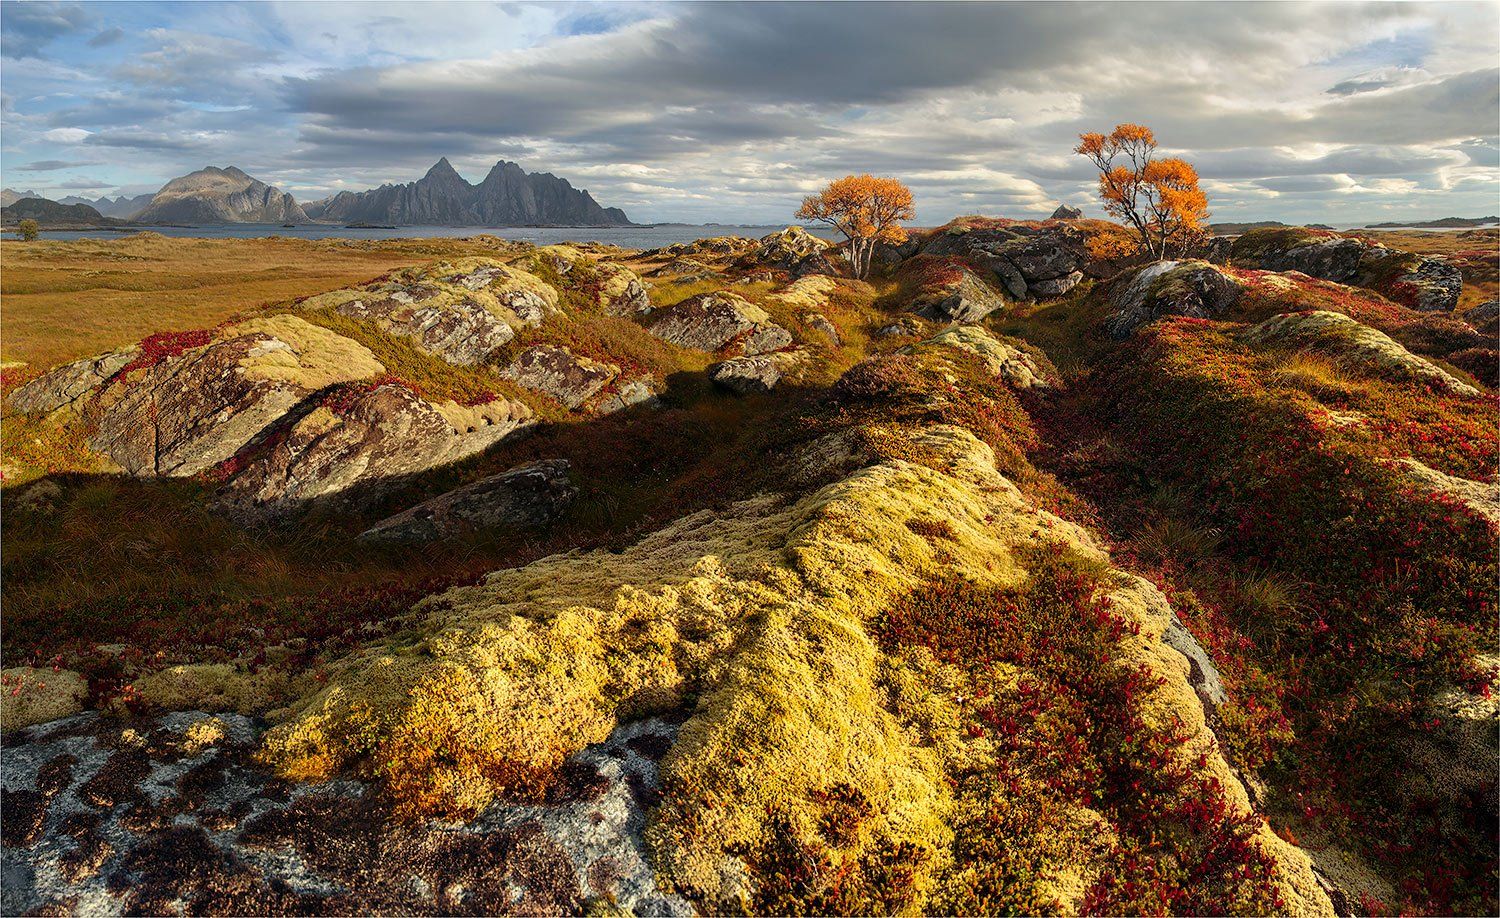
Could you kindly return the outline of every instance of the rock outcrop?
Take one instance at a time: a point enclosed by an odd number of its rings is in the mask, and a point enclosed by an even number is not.
[[[1397,302],[1420,311],[1451,312],[1456,306],[1463,283],[1461,269],[1444,258],[1401,252],[1365,240],[1322,231],[1270,228],[1250,231],[1235,240],[1230,253],[1236,266],[1275,271],[1297,271],[1320,279],[1370,288]]]
[[[902,654],[866,636],[864,627],[937,578],[963,578],[994,589],[1023,582],[1060,539],[1096,566],[1109,561],[1080,528],[1036,509],[996,469],[993,451],[964,430],[938,425],[864,432],[917,461],[872,459],[804,498],[764,497],[685,518],[625,549],[555,556],[447,593],[441,606],[423,612],[433,640],[393,642],[331,666],[329,683],[266,736],[262,753],[284,773],[323,781],[374,743],[386,758],[392,794],[485,814],[506,778],[555,767],[610,736],[625,709],[672,705],[688,690],[695,700],[680,737],[663,761],[662,790],[645,835],[672,887],[705,910],[756,910],[757,840],[777,831],[785,812],[820,812],[831,786],[857,788],[862,828],[839,849],[857,864],[866,851],[944,851],[966,807],[978,806],[953,777],[996,754],[990,744],[964,740],[965,670],[924,653]],[[1121,623],[1108,647],[1110,665],[1142,670],[1134,701],[1190,740],[1167,749],[1182,774],[1210,779],[1230,813],[1249,813],[1248,797],[1212,741],[1188,663],[1164,638],[1174,618],[1165,597],[1146,581],[1116,571],[1105,587],[1110,620]],[[1260,853],[1283,908],[1297,914],[1330,914],[1305,856],[1263,827],[1246,829],[1243,844]],[[944,887],[945,858],[903,859],[919,877],[896,894],[915,898]],[[1098,838],[1100,819],[1078,809],[1077,820],[1048,822],[1069,839]],[[1027,686],[1026,668],[982,684],[1008,696]],[[1056,815],[1062,801],[1022,795],[1013,806]],[[1038,863],[1045,872],[1101,869],[1064,858]],[[1063,886],[1038,878],[1076,904],[1090,879]],[[807,447],[837,467],[846,452]]]
[[[974,227],[957,225],[935,232],[922,243],[920,253],[933,256],[955,256],[993,273],[1010,295],[1018,299],[1048,299],[1066,294],[1086,276],[1105,277],[1112,273],[1110,267],[1090,257],[1087,247],[1088,233],[1074,220],[1053,223],[989,225]]]
[[[577,493],[569,478],[570,463],[565,460],[543,460],[523,465],[485,478],[426,501],[379,522],[361,534],[360,538],[369,541],[417,542],[430,541],[481,529],[507,529],[533,527],[552,522],[570,506]]]
[[[521,403],[503,399],[468,407],[451,403],[433,404],[398,384],[351,389],[277,429],[275,435],[237,455],[221,474],[227,478],[218,499],[242,517],[268,517],[284,514],[311,500],[344,496],[358,485],[360,498],[372,497],[407,477],[475,454],[534,422],[531,410]]]
[[[209,167],[172,180],[155,193],[148,205],[136,215],[135,221],[145,223],[252,223],[297,224],[311,222],[292,196],[262,182],[231,166],[227,168]]]
[[[535,225],[602,226],[631,225],[627,217],[620,209],[601,207],[586,190],[573,188],[568,181],[546,173],[527,174],[519,165],[500,160],[477,186],[463,179],[444,156],[418,181],[401,185],[386,185],[364,192],[342,192],[319,204],[314,213],[323,222],[369,222],[405,225],[438,224],[500,226]]]
[[[1005,306],[1006,300],[1003,294],[993,285],[965,267],[948,265],[937,271],[926,272],[930,277],[920,287],[907,308],[918,315],[938,322],[963,324],[977,322]],[[918,265],[916,261],[907,265]]]
[[[525,350],[502,371],[502,375],[527,389],[544,394],[571,410],[579,409],[620,375],[618,366],[602,363],[574,354],[566,348],[548,345],[537,345]]]
[[[716,385],[741,395],[770,392],[780,383],[791,353],[783,353],[736,357],[710,367],[707,375]]]
[[[1076,207],[1064,204],[1060,204],[1056,210],[1051,214],[1050,219],[1057,220],[1075,220],[1082,219],[1084,215],[1082,210]]]
[[[976,325],[962,325],[943,331],[929,339],[902,348],[899,353],[916,354],[935,348],[952,348],[978,357],[992,375],[1015,389],[1049,388],[1052,384],[1047,373],[1036,357],[1012,343],[998,339],[983,327]]]
[[[387,334],[410,339],[418,347],[455,365],[470,366],[482,363],[515,337],[515,329],[535,326],[558,311],[558,292],[532,274],[493,259],[468,258],[405,269],[360,287],[332,291],[302,300],[298,307],[303,310],[329,310],[354,319],[368,321]]]
[[[648,321],[648,332],[681,347],[713,352],[733,350],[745,356],[767,353],[785,348],[793,342],[791,334],[774,322],[764,310],[732,292],[721,291],[694,296],[671,307],[654,312]]]
[[[112,378],[89,409],[95,420],[89,444],[135,476],[192,476],[230,458],[318,390],[337,384],[372,378],[385,370],[369,351],[357,343],[294,316],[282,315],[240,323],[188,341],[146,339],[135,362]]]
[[[53,369],[16,389],[8,399],[10,407],[15,411],[47,413],[74,405],[78,400],[95,391],[136,359],[140,351],[136,346],[131,346],[104,354],[72,362]]]
[[[1215,318],[1225,315],[1238,301],[1244,285],[1212,264],[1201,261],[1160,261],[1117,278],[1110,295],[1110,304],[1114,311],[1105,321],[1105,328],[1117,338],[1124,338],[1141,326],[1164,316],[1173,315],[1197,318]]]
[[[761,238],[757,247],[739,260],[742,266],[761,268],[769,267],[788,271],[795,277],[818,274],[833,274],[833,269],[824,252],[833,244],[815,236],[798,226],[791,226]]]

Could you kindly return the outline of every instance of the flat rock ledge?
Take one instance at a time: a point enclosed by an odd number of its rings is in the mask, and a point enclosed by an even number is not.
[[[263,725],[240,715],[182,712],[125,723],[88,713],[9,734],[0,775],[5,816],[0,854],[0,911],[4,914],[576,914],[609,909],[644,915],[691,915],[689,903],[658,889],[641,840],[648,811],[658,797],[658,761],[673,744],[678,727],[660,718],[631,722],[566,762],[541,803],[495,803],[471,823],[399,821],[373,786],[347,779],[312,785],[289,784],[267,773],[252,758]]]

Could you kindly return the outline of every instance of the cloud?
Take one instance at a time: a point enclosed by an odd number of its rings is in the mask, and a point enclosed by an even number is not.
[[[87,43],[89,47],[96,48],[104,47],[116,43],[125,37],[125,31],[118,27],[111,27],[98,33],[90,39]]]
[[[40,57],[43,48],[59,37],[82,30],[91,22],[92,18],[81,4],[54,2],[6,3],[4,16],[0,18],[0,54],[15,59]]]
[[[1088,164],[1069,153],[1078,133],[1133,119],[1153,126],[1166,149],[1197,164],[1220,216],[1338,219],[1341,209],[1419,206],[1445,192],[1452,208],[1489,207],[1500,182],[1494,113],[1500,105],[1500,8],[1492,4],[1356,3],[1133,4],[1126,17],[1109,4],[988,4],[439,4],[258,4],[89,6],[95,20],[49,37],[49,58],[6,69],[4,160],[65,162],[69,155],[46,145],[76,143],[111,151],[106,173],[125,185],[229,161],[310,195],[416,179],[443,154],[472,177],[500,158],[567,177],[640,219],[784,219],[807,189],[850,170],[899,175],[914,186],[923,223],[981,210],[1045,215],[1059,201],[1086,204],[1095,196]],[[85,38],[120,29],[144,46],[124,61]]]
[[[42,172],[55,171],[72,168],[96,165],[95,161],[40,160],[14,167],[18,171]]]
[[[90,137],[92,132],[87,130],[73,127],[66,127],[48,130],[42,133],[41,138],[54,143],[77,143],[85,141]]]

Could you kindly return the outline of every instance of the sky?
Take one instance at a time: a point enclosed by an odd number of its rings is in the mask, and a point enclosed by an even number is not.
[[[967,213],[1036,218],[1067,202],[1099,215],[1089,164],[1071,151],[1078,134],[1132,121],[1153,127],[1163,152],[1195,163],[1216,220],[1272,219],[1333,224],[1495,214],[1500,204],[1500,3],[746,3],[51,2],[4,0],[0,4],[0,184],[49,196],[139,194],[206,165],[235,166],[304,200],[418,178],[442,155],[474,183],[500,158],[559,175],[641,222],[785,222],[805,194],[850,171],[898,176],[915,191],[919,226]]]

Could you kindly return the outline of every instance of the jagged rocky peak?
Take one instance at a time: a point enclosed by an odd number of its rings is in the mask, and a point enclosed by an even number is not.
[[[461,176],[446,157],[442,157],[419,181],[398,185],[387,184],[365,192],[343,192],[320,204],[315,212],[325,221],[433,224],[515,225],[544,224],[587,226],[627,225],[631,222],[619,208],[602,208],[586,190],[574,188],[568,181],[548,173],[528,173],[515,162],[498,161],[479,184],[472,184]]]

